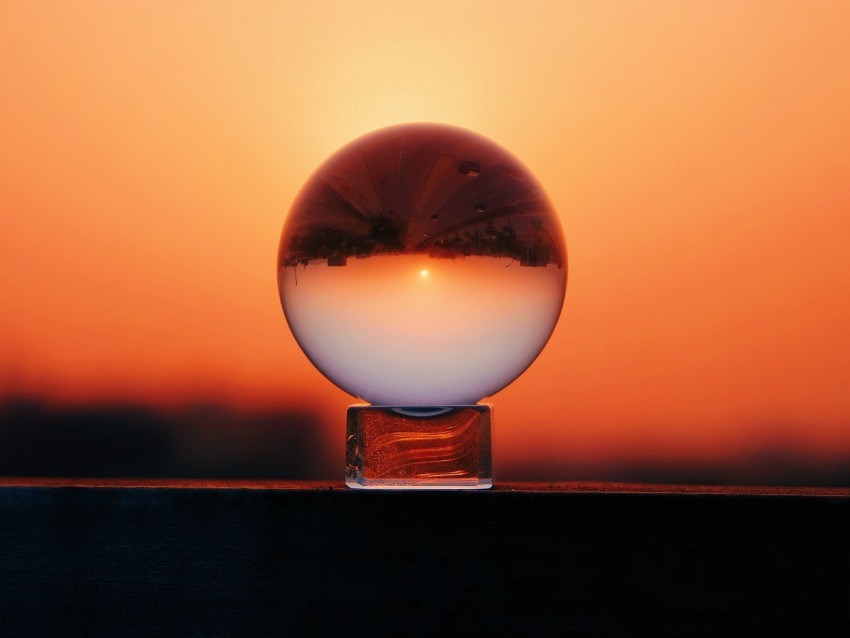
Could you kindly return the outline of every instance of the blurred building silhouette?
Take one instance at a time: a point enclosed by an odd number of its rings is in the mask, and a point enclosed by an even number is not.
[[[256,479],[323,479],[339,475],[339,463],[332,462],[319,419],[309,411],[238,412],[221,406],[205,405],[172,410],[162,410],[136,405],[59,407],[44,403],[18,400],[0,406],[0,475],[19,476],[118,477]]]

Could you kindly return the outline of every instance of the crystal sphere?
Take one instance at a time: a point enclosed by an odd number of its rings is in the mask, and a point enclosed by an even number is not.
[[[503,389],[530,365],[548,341],[562,310],[566,284],[566,249],[558,216],[537,180],[512,154],[483,136],[456,127],[434,124],[407,124],[381,129],[352,141],[326,160],[305,183],[285,219],[278,255],[278,286],[284,313],[297,342],[314,365],[341,389],[374,405],[409,406],[443,406],[472,404]]]

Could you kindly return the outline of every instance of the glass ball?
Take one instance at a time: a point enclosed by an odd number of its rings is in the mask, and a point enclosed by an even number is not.
[[[558,216],[539,183],[515,157],[494,142],[464,129],[439,124],[408,124],[381,129],[348,143],[322,164],[302,187],[285,221],[278,254],[278,285],[284,313],[296,340],[312,363],[339,388],[374,405],[407,406],[443,406],[472,404],[503,389],[531,364],[550,338],[562,308],[566,284],[566,249]]]

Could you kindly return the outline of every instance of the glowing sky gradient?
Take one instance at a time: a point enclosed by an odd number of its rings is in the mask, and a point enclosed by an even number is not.
[[[561,2],[315,2],[48,2],[5,0],[0,9],[0,392],[74,401],[126,399],[166,403],[209,397],[244,405],[315,401],[330,427],[341,427],[349,397],[328,383],[302,354],[285,324],[277,296],[275,256],[285,213],[305,179],[332,151],[369,130],[406,121],[447,122],[482,133],[516,154],[544,185],[562,219],[571,258],[566,308],[549,345],[526,373],[494,399],[496,456],[526,461],[604,458],[637,453],[650,457],[719,458],[746,449],[784,445],[825,456],[850,455],[850,160],[850,2]]]

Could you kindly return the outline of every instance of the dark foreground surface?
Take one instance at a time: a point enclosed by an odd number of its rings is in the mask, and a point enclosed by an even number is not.
[[[504,485],[487,492],[363,492],[325,483],[45,481],[0,479],[0,636],[236,636],[653,635],[846,635],[850,622],[850,490],[801,490],[638,486],[606,484]]]

